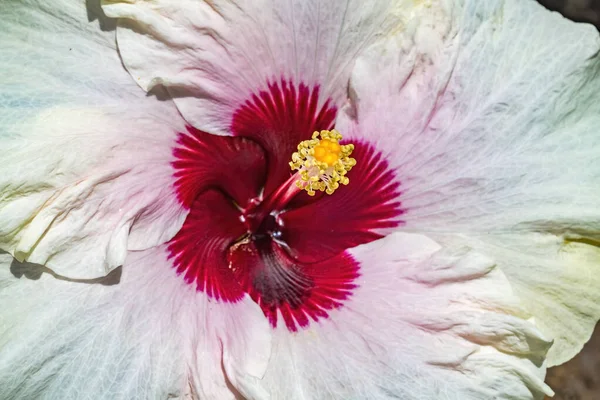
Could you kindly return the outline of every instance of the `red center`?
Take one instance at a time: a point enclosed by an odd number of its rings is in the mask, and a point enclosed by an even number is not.
[[[396,226],[400,223],[399,183],[380,153],[366,141],[354,142],[357,165],[348,175],[351,184],[340,188],[332,195],[318,194],[312,198],[304,192],[291,196],[287,189],[292,172],[288,163],[299,142],[307,139],[316,131],[332,129],[337,109],[328,101],[319,105],[319,89],[282,80],[251,96],[234,114],[231,126],[232,137],[216,136],[191,128],[180,135],[174,164],[177,191],[180,201],[191,210],[182,228],[168,246],[178,273],[216,301],[237,302],[247,293],[260,307],[274,327],[281,318],[291,332],[328,316],[331,309],[340,308],[356,286],[354,282],[359,275],[359,265],[345,250],[381,237],[380,230]]]

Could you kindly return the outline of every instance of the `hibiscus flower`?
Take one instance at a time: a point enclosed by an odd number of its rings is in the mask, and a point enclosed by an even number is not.
[[[0,305],[0,397],[10,399],[242,399],[436,399],[539,398],[552,392],[543,382],[545,367],[565,362],[580,350],[600,316],[599,262],[600,210],[597,206],[600,171],[598,35],[591,26],[574,24],[530,1],[334,1],[132,0],[96,2],[20,0],[1,5],[0,141],[3,151],[0,180]]]

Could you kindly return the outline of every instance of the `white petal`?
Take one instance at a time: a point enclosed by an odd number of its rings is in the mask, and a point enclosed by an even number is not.
[[[338,128],[374,142],[388,157],[396,172],[400,185],[404,224],[401,229],[428,233],[457,233],[472,237],[491,246],[500,245],[503,249],[491,253],[517,289],[528,311],[533,314],[545,334],[555,340],[555,348],[549,354],[549,365],[559,364],[572,357],[589,337],[600,314],[600,289],[596,277],[599,264],[591,260],[600,254],[597,244],[600,237],[600,162],[600,136],[597,131],[600,120],[599,36],[592,26],[573,23],[531,1],[510,0],[490,2],[454,1],[454,8],[447,13],[432,13],[419,27],[373,47],[357,63],[352,80],[354,104],[338,120]],[[569,239],[585,240],[590,245],[568,246],[572,254],[565,258],[559,252]],[[540,245],[539,238],[550,243]]]
[[[103,7],[107,15],[127,19],[121,23],[118,32],[119,50],[127,68],[144,89],[149,90],[157,84],[166,85],[186,119],[197,127],[216,133],[227,134],[234,110],[256,92],[266,86],[267,82],[291,78],[296,84],[303,82],[311,86],[320,84],[322,98],[331,97],[337,105],[346,98],[348,78],[354,61],[359,52],[381,35],[389,32],[400,23],[400,10],[407,7],[408,1],[368,0],[335,0],[324,2],[313,0],[206,1],[182,0],[176,2],[135,0],[103,0]]]
[[[97,20],[90,21],[83,1],[55,1],[47,4],[41,1],[20,1],[0,4],[0,44],[2,51],[0,62],[4,77],[0,82],[0,145],[2,152],[0,167],[0,248],[9,251],[19,259],[48,265],[59,273],[77,277],[100,277],[123,263],[127,249],[144,249],[170,239],[181,225],[186,212],[179,204],[172,190],[172,148],[178,130],[183,130],[183,122],[172,102],[149,97],[135,84],[122,66],[115,45],[115,32],[106,23],[102,28]]]
[[[104,399],[111,400],[191,398],[235,399],[230,384],[235,384],[239,392],[249,394],[260,390],[254,382],[264,373],[270,350],[269,328],[260,310],[250,299],[228,306],[213,303],[178,277],[167,259],[163,247],[130,254],[120,276],[111,274],[108,279],[73,282],[59,276],[54,277],[43,266],[14,262],[5,252],[0,258],[0,399]]]
[[[539,398],[550,391],[543,383],[544,369],[542,360],[549,345],[519,309],[508,282],[492,261],[467,248],[444,249],[423,235],[397,233],[375,242],[355,248],[351,252],[361,266],[358,287],[348,302],[338,310],[331,313],[329,319],[312,325],[310,329],[292,334],[282,327],[275,332],[273,354],[264,380],[273,398],[282,399],[339,398],[382,399],[522,399]]]
[[[528,234],[515,234],[489,235],[477,237],[438,235],[434,235],[439,241],[449,245],[466,244],[475,248],[494,258],[512,283],[516,294],[523,300],[528,309],[535,317],[537,326],[546,336],[554,339],[554,344],[547,355],[549,367],[566,362],[580,351],[584,344],[589,339],[597,319],[600,300],[600,276],[597,272],[600,265],[600,252],[597,247],[583,242],[565,240],[561,237],[550,234],[530,233]]]

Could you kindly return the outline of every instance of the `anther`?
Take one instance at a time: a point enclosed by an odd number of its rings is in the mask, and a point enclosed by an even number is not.
[[[298,151],[292,154],[290,165],[291,169],[299,171],[299,178],[296,182],[297,187],[306,191],[309,195],[314,196],[317,190],[331,194],[341,185],[346,185],[350,182],[346,175],[357,162],[354,158],[349,157],[354,149],[354,144],[341,145],[339,141],[343,138],[341,134],[335,130],[329,131],[324,130],[320,132],[314,131],[312,139],[303,141],[298,146]]]

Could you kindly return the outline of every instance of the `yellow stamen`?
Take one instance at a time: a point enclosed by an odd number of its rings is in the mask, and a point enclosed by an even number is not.
[[[343,136],[335,130],[329,131],[324,130],[320,132],[314,131],[312,139],[303,141],[298,146],[298,151],[292,154],[291,169],[299,171],[300,179],[296,181],[296,186],[306,191],[309,195],[314,196],[316,190],[323,191],[331,195],[340,185],[346,185],[350,182],[346,175],[357,162],[354,158],[349,157],[354,149],[354,144],[342,145],[338,144]]]

